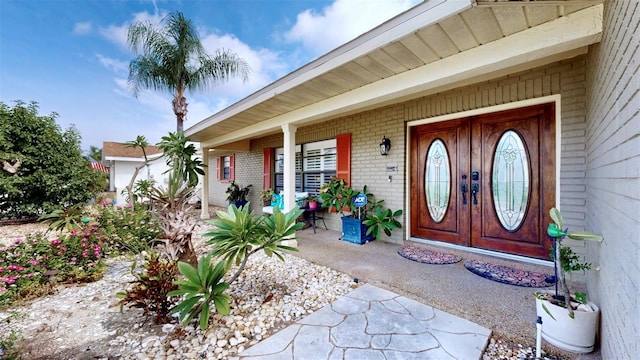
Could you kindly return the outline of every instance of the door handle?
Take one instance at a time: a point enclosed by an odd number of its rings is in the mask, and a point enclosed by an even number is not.
[[[466,183],[462,183],[464,184],[461,184],[462,202],[463,205],[466,205],[467,203],[466,194],[468,191],[468,186]]]
[[[479,184],[475,183],[473,185],[472,183],[471,189],[472,199],[473,205],[477,205],[478,203],[476,194],[479,192]]]

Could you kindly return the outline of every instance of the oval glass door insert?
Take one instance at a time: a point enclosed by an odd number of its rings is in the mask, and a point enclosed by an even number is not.
[[[500,137],[495,150],[492,173],[492,185],[494,205],[497,216],[502,226],[509,231],[514,231],[522,224],[526,211],[529,198],[529,163],[524,144],[520,136],[514,131],[508,130]]]
[[[424,184],[426,201],[431,218],[436,222],[441,222],[445,215],[449,205],[451,182],[451,171],[448,154],[445,145],[440,139],[436,139],[430,144],[427,154],[425,170],[425,179]]]

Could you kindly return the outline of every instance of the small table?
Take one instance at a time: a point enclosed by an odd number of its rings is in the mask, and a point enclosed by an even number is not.
[[[303,215],[306,221],[309,217],[310,214],[314,233],[316,233],[316,219],[322,220],[323,223],[326,230],[328,230],[328,229],[324,220],[324,216],[317,216],[317,212],[321,212],[327,209],[326,207],[322,207],[318,206],[318,207],[314,209],[310,209],[307,205],[307,207],[300,208],[304,211]]]

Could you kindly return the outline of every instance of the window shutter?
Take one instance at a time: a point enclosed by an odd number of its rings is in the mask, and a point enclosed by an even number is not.
[[[272,188],[272,176],[274,156],[272,148],[264,148],[263,151],[263,189],[267,189]]]
[[[230,156],[229,154],[230,160],[230,168],[229,172],[230,176],[229,180],[232,181],[236,180],[235,179],[235,154],[231,154]]]
[[[351,136],[350,132],[345,134],[341,134],[336,136],[336,150],[337,156],[336,173],[336,177],[345,180],[351,186]]]
[[[221,179],[221,174],[223,157],[217,157],[216,162],[216,178],[219,182]]]

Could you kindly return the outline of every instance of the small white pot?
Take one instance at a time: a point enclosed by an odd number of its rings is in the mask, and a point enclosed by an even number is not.
[[[567,309],[563,307],[553,304],[546,300],[541,300],[536,296],[536,305],[537,315],[542,318],[542,337],[551,344],[561,349],[578,353],[589,353],[593,351],[594,347],[600,312],[598,307],[592,302],[587,302],[594,312],[574,311],[574,319],[570,317]],[[540,294],[548,293],[553,295],[554,291],[547,290],[542,290],[535,293]],[[551,317],[543,307],[543,304],[553,317]]]

